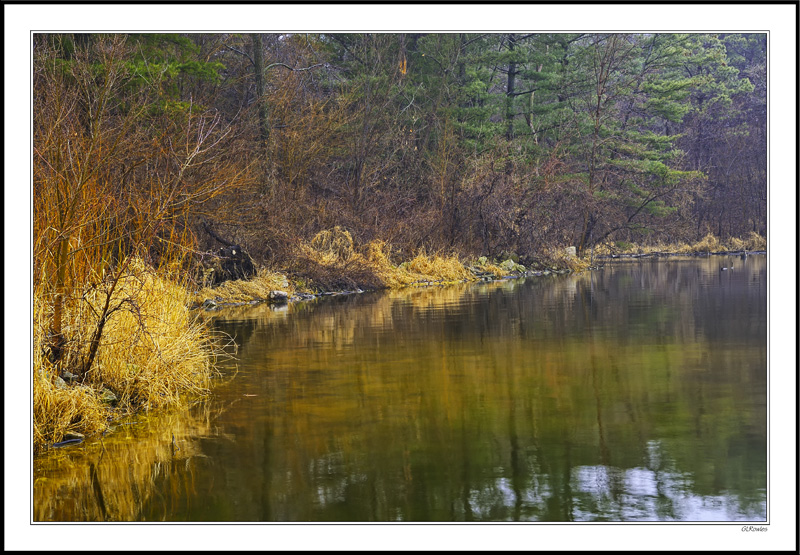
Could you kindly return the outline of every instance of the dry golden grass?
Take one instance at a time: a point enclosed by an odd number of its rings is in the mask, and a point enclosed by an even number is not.
[[[747,241],[736,237],[728,239],[727,244],[727,249],[725,250],[739,251],[747,249],[747,243]],[[757,250],[755,249],[748,249],[749,250]]]
[[[506,270],[495,264],[488,262],[480,267],[481,270],[492,273],[496,278],[501,278],[508,274]]]
[[[267,300],[271,291],[278,290],[285,291],[290,295],[295,292],[295,288],[283,274],[260,268],[255,278],[248,280],[236,280],[224,282],[214,287],[207,287],[192,294],[193,304],[202,304],[204,300],[209,299],[222,298],[225,302],[236,303],[242,303]]]
[[[419,251],[414,258],[404,263],[397,265],[392,264],[388,254],[390,248],[385,243],[374,241],[366,245],[366,258],[381,278],[385,287],[396,288],[424,282],[454,282],[474,280],[475,276],[468,270],[455,254],[437,254],[429,255],[423,250]]]
[[[34,451],[38,451],[47,444],[61,441],[65,434],[76,432],[89,435],[102,431],[105,427],[109,411],[98,398],[97,392],[88,387],[78,386],[67,389],[58,388],[44,375],[34,372],[33,403],[34,434],[33,441]]]
[[[474,279],[474,275],[466,268],[455,254],[446,255],[440,254],[428,255],[423,249],[411,260],[407,263],[406,270],[413,275],[420,276],[416,281],[445,281],[450,282]]]
[[[335,226],[332,230],[324,230],[315,235],[315,236],[308,245],[302,245],[309,255],[314,256],[320,263],[328,265],[346,263],[352,259],[355,253],[354,248],[354,242],[350,233],[345,229],[339,226]]]
[[[299,279],[298,290],[308,292],[355,289],[359,288],[374,289],[386,287],[378,274],[378,270],[362,253],[358,252],[350,233],[337,225],[334,229],[320,231],[311,241],[299,243],[290,272]]]
[[[207,288],[193,294],[194,305],[200,304],[206,299],[218,299],[222,302],[231,303],[256,301],[268,299],[270,291],[278,289],[290,294],[355,289],[392,289],[431,283],[451,283],[477,280],[476,276],[456,254],[439,253],[429,254],[423,248],[411,259],[401,263],[395,263],[391,245],[381,240],[374,240],[362,246],[356,245],[350,232],[338,226],[318,233],[310,241],[299,243],[293,264],[289,268],[290,279],[283,274],[262,269],[255,279],[247,281],[231,281],[212,288]],[[589,260],[567,255],[564,249],[553,249],[544,254],[548,264],[554,268],[581,271],[589,268]],[[499,279],[508,275],[511,271],[483,258],[471,264]]]
[[[702,239],[693,243],[661,243],[649,245],[642,245],[631,243],[616,245],[610,242],[595,248],[595,255],[622,254],[646,254],[661,253],[680,254],[707,253],[731,251],[763,251],[767,249],[767,240],[756,232],[750,232],[747,238],[743,239],[735,237],[722,241],[711,233],[706,234]]]
[[[363,251],[363,255],[367,264],[372,267],[384,286],[390,288],[397,288],[409,285],[416,280],[409,272],[393,263],[390,256],[391,248],[386,242],[375,240],[367,244]]]
[[[309,243],[301,244],[295,273],[302,278],[307,278],[312,282],[310,287],[320,287],[324,289],[351,288],[377,289],[402,287],[422,282],[452,282],[474,279],[473,275],[454,254],[427,254],[424,250],[417,253],[413,259],[401,264],[396,264],[392,261],[391,246],[382,241],[374,240],[361,247],[356,246],[349,232],[340,227],[318,233]]]
[[[745,243],[745,247],[749,250],[767,251],[767,239],[756,232],[751,231]]]
[[[590,261],[588,257],[580,258],[576,256],[569,255],[564,248],[552,248],[544,250],[544,257],[551,268],[560,269],[567,269],[576,272],[584,271],[590,267]],[[596,247],[594,254],[596,257],[598,254],[598,250]]]
[[[114,293],[115,302],[126,298],[125,308],[112,314],[107,323],[94,363],[85,376],[82,384],[67,386],[57,383],[56,369],[42,353],[48,321],[45,302],[41,294],[35,294],[33,371],[34,375],[34,449],[38,450],[46,444],[60,441],[66,432],[78,432],[89,435],[100,431],[115,414],[179,404],[187,398],[207,392],[213,368],[213,358],[222,351],[202,322],[190,315],[188,292],[180,284],[157,275],[140,261],[134,261]],[[89,305],[97,306],[101,302],[99,290],[86,294],[83,301],[71,304],[66,315],[68,333],[73,351],[86,344],[94,326]],[[101,392],[106,389],[114,393],[118,400],[114,409],[101,399]]]
[[[716,252],[722,250],[720,241],[712,233],[708,233],[704,238],[697,242],[692,246],[693,251],[698,252]]]

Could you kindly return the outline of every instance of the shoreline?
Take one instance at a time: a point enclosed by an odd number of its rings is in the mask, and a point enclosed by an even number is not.
[[[614,259],[639,258],[650,258],[673,257],[679,256],[694,257],[719,256],[766,255],[767,250],[736,250],[732,251],[726,251],[704,252],[700,251],[684,253],[678,252],[665,252],[657,251],[646,253],[630,253],[618,254],[598,255],[594,257],[597,259],[605,260]]]
[[[732,250],[707,252],[702,251],[684,252],[675,252],[657,251],[645,253],[595,254],[593,266],[583,259],[584,266],[578,269],[559,267],[541,270],[527,270],[501,275],[497,275],[474,266],[465,265],[464,269],[472,273],[472,278],[456,280],[422,280],[398,286],[388,286],[377,288],[363,288],[327,290],[315,292],[297,292],[289,293],[280,289],[271,290],[265,298],[256,298],[246,301],[234,300],[232,296],[218,295],[206,298],[201,302],[194,301],[188,310],[193,311],[214,312],[227,308],[265,304],[281,305],[313,300],[324,297],[350,295],[378,291],[400,290],[405,288],[442,286],[459,283],[501,281],[551,275],[563,275],[600,269],[605,261],[682,257],[735,256],[766,255],[767,250]],[[281,275],[285,285],[298,278]],[[227,283],[234,284],[238,282],[248,283],[254,280],[236,280]],[[213,287],[204,292],[214,291]]]
[[[575,272],[570,269],[552,269],[550,270],[538,270],[507,274],[499,277],[476,273],[474,278],[457,280],[424,280],[397,287],[388,286],[379,288],[362,288],[322,291],[314,293],[304,292],[297,292],[290,294],[280,290],[272,290],[270,298],[259,298],[248,301],[238,301],[218,295],[212,298],[207,298],[201,303],[194,302],[188,309],[192,311],[215,312],[227,308],[267,304],[282,305],[314,300],[318,298],[359,294],[369,292],[399,290],[413,288],[444,286],[461,283],[495,282],[534,277],[541,277],[549,275],[563,275]],[[585,270],[597,269],[596,266]]]

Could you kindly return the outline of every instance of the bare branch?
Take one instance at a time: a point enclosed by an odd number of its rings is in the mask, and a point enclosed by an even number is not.
[[[228,44],[225,44],[226,47],[232,51],[246,57],[249,61],[250,61],[251,65],[255,66],[255,63],[250,55],[245,52],[234,47]]]

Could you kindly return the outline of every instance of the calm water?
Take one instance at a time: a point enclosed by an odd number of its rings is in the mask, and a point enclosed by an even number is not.
[[[54,450],[34,462],[34,519],[39,520],[257,521],[669,521],[766,520],[767,469],[767,339],[766,256],[752,256],[745,260],[721,257],[620,262],[591,273],[335,297],[275,309],[265,306],[224,311],[214,323],[239,343],[237,364],[227,364],[211,399],[186,410],[123,422],[105,440]]]

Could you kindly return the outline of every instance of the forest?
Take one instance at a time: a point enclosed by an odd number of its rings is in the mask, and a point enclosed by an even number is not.
[[[87,407],[102,397],[124,406],[156,407],[169,402],[179,390],[204,391],[214,343],[196,322],[187,327],[187,293],[207,286],[203,263],[221,247],[246,251],[260,275],[289,275],[295,289],[386,285],[366,270],[379,262],[396,267],[427,256],[464,260],[513,258],[529,267],[548,266],[570,245],[581,259],[595,251],[624,252],[634,245],[708,244],[765,245],[767,230],[767,43],[765,34],[468,33],[242,34],[185,33],[181,34],[34,34],[33,39],[33,254],[35,386],[35,444],[61,440],[68,429],[92,432]],[[71,390],[69,403],[54,377],[95,387]],[[332,260],[318,255],[324,249],[336,251]]]

